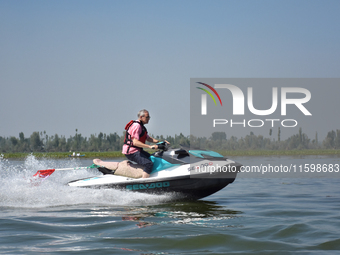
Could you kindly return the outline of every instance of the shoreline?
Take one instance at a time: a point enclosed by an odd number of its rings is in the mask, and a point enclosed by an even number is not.
[[[233,151],[215,150],[219,153],[224,156],[287,156],[324,155],[338,155],[340,158],[340,150],[330,149],[317,149],[319,150],[311,149],[305,150],[288,150],[290,151],[282,150],[239,150]],[[119,151],[113,151],[111,152],[79,152],[81,156],[68,156],[71,154],[68,152],[43,152],[21,153],[0,153],[0,158],[9,159],[21,159],[25,158],[31,154],[37,158],[51,158],[55,159],[76,158],[82,159],[101,158],[122,158],[126,157]]]

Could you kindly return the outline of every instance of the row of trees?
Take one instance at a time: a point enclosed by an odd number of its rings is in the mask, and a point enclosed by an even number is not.
[[[225,132],[214,132],[210,138],[202,138],[191,136],[178,135],[165,137],[161,136],[152,136],[159,140],[166,140],[170,142],[172,147],[189,146],[196,148],[216,150],[256,150],[260,149],[267,150],[281,150],[304,149],[340,149],[340,130],[330,131],[322,142],[318,141],[317,132],[314,139],[310,139],[300,128],[299,133],[290,137],[286,141],[281,141],[279,135],[277,140],[270,138],[266,138],[261,135],[256,135],[252,132],[244,137],[240,138],[232,136],[228,139]],[[13,136],[5,138],[0,136],[0,153],[21,152],[57,152],[80,151],[120,151],[123,145],[125,134],[119,136],[117,133],[92,135],[88,138],[79,134],[76,128],[76,135],[68,137],[56,135],[49,136],[45,132],[33,132],[27,139],[21,131],[18,138]]]
[[[124,142],[125,134],[120,136],[116,133],[104,134],[101,132],[97,135],[92,134],[89,138],[85,137],[78,133],[76,128],[76,134],[67,138],[64,136],[60,136],[57,134],[50,136],[45,133],[47,132],[33,132],[27,139],[22,132],[19,134],[19,138],[13,136],[5,138],[0,136],[0,153],[27,152],[58,152],[81,151],[121,151]],[[160,140],[167,140],[173,145],[179,147],[181,144],[189,146],[189,139],[181,133],[180,135],[175,135],[175,137],[169,136],[165,137],[161,136],[154,137]]]
[[[310,139],[305,133],[303,133],[300,127],[299,133],[290,137],[284,141],[280,140],[280,129],[279,131],[277,140],[270,138],[266,138],[261,135],[257,136],[252,132],[244,137],[238,138],[233,136],[227,139],[225,132],[217,132],[213,133],[209,139],[205,138],[201,138],[191,137],[190,141],[192,147],[203,148],[208,149],[231,150],[283,150],[306,149],[340,149],[340,130],[332,131],[328,132],[326,138],[321,142],[318,141],[318,134],[316,133],[314,139]]]

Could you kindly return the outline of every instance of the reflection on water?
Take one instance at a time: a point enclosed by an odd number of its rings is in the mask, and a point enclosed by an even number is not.
[[[243,212],[228,209],[212,201],[204,201],[196,201],[172,203],[167,203],[149,206],[125,207],[123,209],[113,208],[103,208],[92,211],[92,215],[103,217],[113,216],[114,217],[120,217],[124,221],[135,221],[138,227],[143,227],[155,225],[170,224],[191,224],[203,226],[214,225],[219,228],[224,227],[238,227],[238,226],[226,224],[228,219],[233,219],[240,216]]]

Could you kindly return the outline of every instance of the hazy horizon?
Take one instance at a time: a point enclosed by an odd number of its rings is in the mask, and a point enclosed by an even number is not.
[[[160,135],[190,134],[190,78],[338,78],[340,60],[339,1],[206,1],[51,1],[36,0],[28,1],[16,1],[0,0],[0,82],[2,98],[0,102],[0,137],[18,136],[21,131],[27,137],[35,131],[68,136],[75,134],[75,129],[84,136],[101,132],[122,134],[126,123],[137,118],[137,112],[144,108],[150,110],[151,120],[147,127],[150,133]],[[337,123],[327,123],[315,128],[325,130],[324,137],[328,131],[339,129]],[[322,111],[323,103],[319,101],[319,106]]]

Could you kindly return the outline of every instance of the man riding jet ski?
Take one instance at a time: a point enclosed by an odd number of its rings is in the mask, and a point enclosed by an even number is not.
[[[159,151],[152,154],[150,158],[153,163],[153,167],[149,178],[141,178],[143,174],[143,170],[140,166],[129,161],[115,162],[106,162],[99,160],[94,160],[95,164],[100,166],[99,169],[104,175],[68,182],[69,186],[92,188],[108,188],[147,193],[156,194],[170,194],[178,198],[199,199],[210,195],[222,189],[226,186],[234,181],[242,165],[227,158],[213,151],[197,150],[190,150],[189,148],[169,149],[167,143],[163,142],[158,144]]]
[[[153,167],[153,163],[150,158],[150,154],[143,149],[145,148],[154,149],[158,149],[158,145],[150,145],[146,144],[146,140],[150,143],[159,143],[159,140],[155,139],[148,135],[147,130],[145,126],[151,118],[147,110],[144,109],[139,111],[137,115],[138,119],[136,120],[131,120],[125,127],[125,135],[124,144],[122,149],[122,153],[126,156],[128,160],[133,161],[143,166],[142,178],[148,178],[150,175]],[[165,142],[169,144],[166,140]]]

